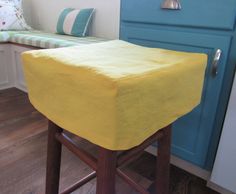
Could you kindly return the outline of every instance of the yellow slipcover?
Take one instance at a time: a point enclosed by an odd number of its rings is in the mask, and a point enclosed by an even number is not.
[[[191,111],[200,102],[206,64],[207,62],[207,56],[203,54],[179,52],[155,48],[148,48],[135,45],[122,41],[117,40],[89,45],[56,49],[30,51],[23,54],[24,71],[29,93],[29,97],[31,102],[35,108],[55,123],[65,129],[98,145],[113,150],[121,150],[128,149],[137,145],[156,132],[157,130],[166,126],[185,114]]]

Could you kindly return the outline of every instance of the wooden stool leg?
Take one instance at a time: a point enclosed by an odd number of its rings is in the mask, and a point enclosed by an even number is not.
[[[98,164],[97,171],[97,181],[96,194],[115,194],[115,184],[116,166],[116,161],[117,157],[116,155],[116,151],[113,151],[102,148],[99,148]]]
[[[61,133],[63,130],[55,124],[53,122],[49,121],[48,126],[48,140],[47,155],[47,159],[46,178],[46,194],[58,194],[59,188],[60,171],[61,157],[61,143],[56,140],[55,135],[57,133]]]
[[[163,129],[164,135],[163,137],[158,140],[158,154],[157,158],[156,175],[156,188],[157,194],[169,194],[169,182],[170,164],[170,158],[171,140],[171,125]]]

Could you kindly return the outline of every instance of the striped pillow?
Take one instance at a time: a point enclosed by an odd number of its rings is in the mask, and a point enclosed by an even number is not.
[[[95,9],[94,8],[82,9],[77,9],[67,8],[63,10],[59,17],[57,24],[57,33],[60,34],[64,34],[76,36],[81,37],[86,36],[89,24],[91,20],[92,15]]]

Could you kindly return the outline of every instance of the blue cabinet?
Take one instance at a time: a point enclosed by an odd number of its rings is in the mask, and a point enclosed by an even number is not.
[[[178,26],[182,26],[217,29],[222,29],[233,30],[235,23],[236,8],[235,4],[236,4],[235,0],[186,0],[180,0],[182,6],[182,10],[175,10],[177,11],[169,10],[161,10],[160,7],[162,0],[123,0],[121,9],[122,13],[122,22],[134,22],[150,24],[156,24]]]
[[[236,10],[236,4],[235,0],[219,1],[221,0],[181,0],[182,4],[183,10],[174,11],[172,10],[164,10],[160,9],[161,0],[122,0],[121,15],[120,38],[133,43],[146,46],[164,48],[174,50],[206,53],[208,56],[208,65],[206,71],[202,99],[200,105],[187,115],[178,120],[174,124],[172,150],[172,154],[191,162],[203,168],[211,168],[212,163],[216,149],[227,102],[227,91],[230,86],[232,77],[231,72],[236,61],[232,56],[236,55],[231,54],[231,50],[235,43],[234,38],[235,34],[234,29]],[[212,68],[213,58],[218,48],[223,52],[218,65],[218,73],[215,77],[212,73]],[[222,19],[222,15],[217,11],[224,10],[224,19]],[[208,9],[210,4],[212,9]]]

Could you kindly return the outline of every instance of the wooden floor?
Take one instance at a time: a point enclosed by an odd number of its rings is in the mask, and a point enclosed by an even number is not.
[[[14,88],[0,91],[0,194],[43,194],[45,185],[46,153],[47,129],[47,120],[31,106],[25,93]],[[171,194],[215,194],[217,193],[205,187],[204,181],[173,166],[171,168]],[[85,175],[92,171],[87,166],[67,150],[63,148],[60,191],[64,189],[69,185],[75,182]],[[145,152],[137,161],[124,168],[127,173],[137,181],[152,192],[155,168],[155,157]],[[96,179],[95,179],[72,194],[95,194],[96,186]],[[117,177],[117,194],[136,194],[136,192]],[[96,154],[95,148],[86,141],[76,138],[79,145],[93,153]]]

